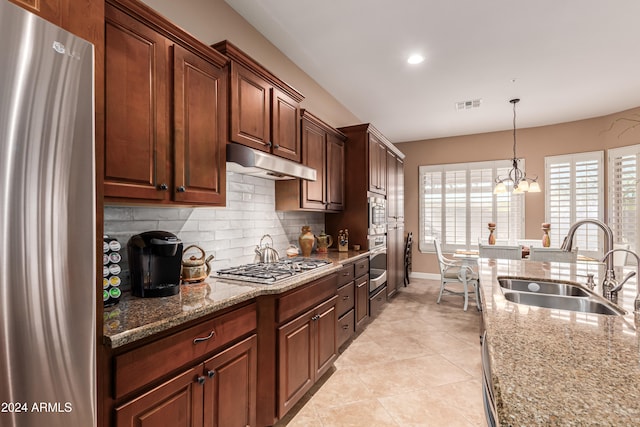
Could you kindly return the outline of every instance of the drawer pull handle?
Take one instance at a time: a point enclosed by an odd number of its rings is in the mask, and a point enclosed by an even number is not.
[[[320,315],[316,315],[318,314],[315,315],[310,319],[316,321],[320,319]]]
[[[349,298],[348,294],[347,296],[346,294],[344,297],[343,295],[343,300],[348,300]]]
[[[193,344],[198,344],[198,343],[206,341],[210,339],[215,335],[215,331],[213,330],[212,330],[207,337],[204,337],[196,338],[193,340]]]
[[[345,277],[350,275],[350,273],[348,272],[344,272],[343,275]]]
[[[343,330],[347,330],[349,329],[349,325],[344,325],[342,326]]]

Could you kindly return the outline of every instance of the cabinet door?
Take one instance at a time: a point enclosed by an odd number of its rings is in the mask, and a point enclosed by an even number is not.
[[[326,175],[327,189],[327,210],[336,211],[343,211],[345,206],[344,194],[345,176],[344,165],[345,151],[344,142],[329,133],[327,140],[327,171]]]
[[[315,333],[315,358],[314,369],[315,367],[314,381],[317,380],[330,368],[337,357],[338,351],[338,335],[337,331],[338,323],[338,318],[336,304],[339,296],[336,296],[319,306],[316,310],[316,314],[313,316]]]
[[[398,244],[397,239],[397,225],[394,224],[389,227],[387,235],[387,296],[391,296],[395,294],[398,286],[397,279],[397,248]]]
[[[355,300],[355,316],[356,330],[360,330],[367,320],[369,315],[369,275],[367,274],[356,279]]]
[[[204,390],[204,425],[218,427],[239,427],[256,425],[257,368],[257,336],[253,335],[219,354],[204,362],[204,373],[207,378]]]
[[[396,223],[398,214],[397,211],[397,157],[390,151],[386,153],[386,166],[385,170],[387,177],[387,223]]]
[[[271,133],[270,114],[271,109],[270,98],[271,85],[265,80],[241,65],[231,62],[231,68],[230,125],[231,123],[230,136],[231,141],[255,148],[264,151],[270,151],[271,142],[270,137]]]
[[[396,208],[397,222],[402,223],[404,222],[404,163],[401,158],[397,157],[396,160],[397,163],[396,168],[396,180],[395,184],[396,192],[395,190]]]
[[[104,196],[158,200],[168,200],[170,196],[169,188],[171,184],[167,165],[168,157],[170,110],[168,106],[167,67],[167,40],[146,26],[107,4],[106,8],[105,51],[105,141]]]
[[[176,44],[173,48],[174,54],[174,185],[173,191],[175,200],[180,202],[205,203],[209,205],[225,205],[226,161],[226,72]]]
[[[278,330],[278,415],[280,419],[312,386],[314,382],[315,367],[314,348],[315,341],[313,334],[314,312],[310,311],[282,326]]]
[[[133,426],[142,427],[197,427],[203,425],[203,408],[202,404],[203,394],[203,385],[197,382],[200,372],[194,368],[188,370],[181,374],[136,398],[116,408],[116,427],[129,427]]]
[[[386,194],[386,149],[382,143],[377,138],[371,134],[369,134],[369,175],[370,179],[369,186],[369,191],[381,194]]]
[[[301,207],[307,209],[325,210],[326,206],[326,180],[325,176],[326,160],[326,134],[321,128],[303,119],[302,140],[303,138],[303,164],[315,169],[317,173],[317,177],[316,181],[301,180],[302,194]]]
[[[276,88],[272,88],[272,144],[272,150],[275,155],[297,162],[301,162],[299,122],[299,104],[291,97]]]

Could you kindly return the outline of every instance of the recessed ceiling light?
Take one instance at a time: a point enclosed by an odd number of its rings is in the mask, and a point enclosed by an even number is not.
[[[410,64],[418,64],[424,61],[425,57],[419,54],[414,54],[410,56],[407,61]]]

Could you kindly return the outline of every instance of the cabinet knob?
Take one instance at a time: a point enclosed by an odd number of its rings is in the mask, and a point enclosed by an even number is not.
[[[186,190],[187,189],[183,186],[179,186],[177,189],[177,192],[185,192]]]
[[[274,148],[277,149],[281,146],[278,144],[274,144]]]
[[[345,330],[349,329],[349,325],[344,325],[343,324],[342,329]]]
[[[158,186],[159,190],[164,191],[168,190],[168,185],[165,183],[163,183]]]
[[[206,379],[204,376],[198,376],[197,379],[198,384],[203,385],[205,383]]]
[[[207,373],[207,375],[209,378],[213,378],[215,376],[216,372],[213,370],[209,370]]]
[[[269,141],[266,143],[267,147],[272,147],[272,145],[273,145],[271,141]]]

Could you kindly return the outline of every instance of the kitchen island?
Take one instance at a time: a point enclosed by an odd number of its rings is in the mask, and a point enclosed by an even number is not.
[[[479,259],[480,288],[483,314],[483,329],[486,333],[486,346],[498,425],[507,426],[583,426],[587,425],[610,426],[640,425],[640,338],[634,324],[633,301],[636,295],[634,278],[619,293],[618,305],[626,311],[626,315],[604,315],[545,308],[513,303],[506,300],[497,279],[502,277],[561,280],[585,285],[588,274],[594,274],[596,283],[595,293],[601,294],[599,283],[604,273],[604,265],[595,262],[563,263]],[[622,272],[617,272],[617,277],[622,278]]]

